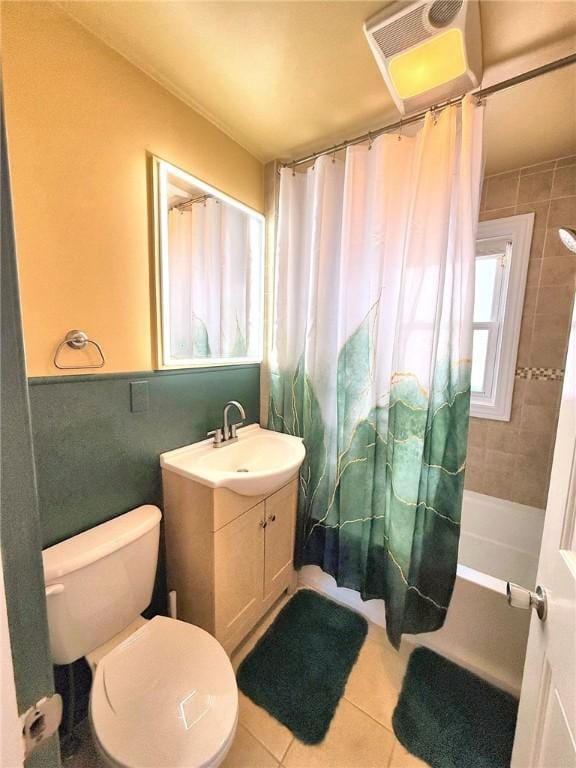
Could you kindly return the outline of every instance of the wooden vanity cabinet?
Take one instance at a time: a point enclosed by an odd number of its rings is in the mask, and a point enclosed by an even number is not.
[[[212,489],[163,468],[164,514],[168,588],[177,592],[178,618],[199,625],[215,636],[229,653],[236,647],[283,592],[292,590],[295,583],[293,559],[297,494],[297,477],[269,496],[245,497],[222,488]]]

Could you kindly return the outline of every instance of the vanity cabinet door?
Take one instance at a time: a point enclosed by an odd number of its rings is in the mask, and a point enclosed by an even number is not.
[[[264,568],[264,552],[265,530],[263,525],[266,505],[263,501],[214,533],[215,558],[214,563],[215,626],[217,639],[227,647],[233,646],[235,641],[241,639],[259,618],[262,605],[262,575]]]
[[[289,585],[293,570],[294,538],[297,497],[297,479],[272,495],[265,500],[266,514],[266,539],[264,573],[264,600],[270,600],[272,595],[277,596]]]

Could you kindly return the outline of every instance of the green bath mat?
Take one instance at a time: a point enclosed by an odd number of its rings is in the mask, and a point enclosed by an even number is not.
[[[318,744],[325,736],[367,632],[367,622],[358,614],[329,600],[310,590],[302,590],[297,592],[276,618],[274,622],[240,666],[237,675],[239,688],[254,702],[265,709],[294,733],[296,737],[306,744]]]
[[[515,698],[426,648],[418,648],[411,654],[401,693],[393,717],[393,727],[397,737],[408,751],[427,762],[433,768],[509,768],[516,721],[518,703]]]

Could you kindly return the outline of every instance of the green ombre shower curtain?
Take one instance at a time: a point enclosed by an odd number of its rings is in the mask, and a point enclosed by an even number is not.
[[[426,632],[442,627],[455,580],[469,413],[475,237],[481,179],[482,110],[468,97],[461,104],[427,116],[421,129],[415,136],[382,135],[370,146],[350,146],[343,161],[324,156],[303,174],[284,168],[281,173],[276,261],[273,342],[268,362],[269,428],[303,436],[308,455],[301,470],[296,565],[317,564],[341,586],[357,590],[364,599],[384,598],[388,637],[398,647],[402,633]]]

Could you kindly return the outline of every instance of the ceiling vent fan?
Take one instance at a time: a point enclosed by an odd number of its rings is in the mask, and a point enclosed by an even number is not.
[[[480,16],[478,0],[418,0],[409,4],[395,2],[365,22],[364,31],[383,77],[399,110],[402,115],[420,111],[478,87],[482,77],[482,61]]]

